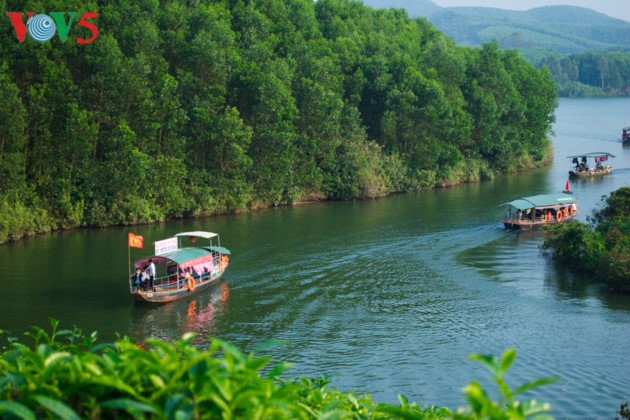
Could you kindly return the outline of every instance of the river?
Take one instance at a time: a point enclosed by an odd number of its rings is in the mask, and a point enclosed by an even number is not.
[[[49,317],[60,320],[63,327],[77,326],[87,333],[97,330],[103,340],[113,340],[117,334],[174,340],[187,331],[197,332],[199,346],[207,343],[209,336],[221,337],[248,352],[267,340],[286,340],[288,344],[263,351],[275,360],[295,363],[288,376],[328,376],[337,389],[370,393],[376,402],[397,403],[396,396],[402,393],[414,402],[447,406],[454,409],[465,404],[461,389],[475,378],[496,394],[485,368],[466,357],[472,353],[501,355],[507,348],[517,348],[517,360],[505,379],[514,388],[532,379],[558,375],[559,381],[524,395],[551,403],[556,418],[613,418],[620,404],[630,398],[630,370],[628,354],[630,331],[630,296],[612,294],[589,278],[573,274],[553,262],[540,248],[543,238],[540,232],[506,232],[500,223],[501,204],[522,196],[558,192],[564,188],[570,166],[568,155],[597,151],[614,153],[613,173],[601,178],[573,181],[571,187],[578,199],[582,222],[599,204],[603,195],[628,184],[630,173],[630,150],[620,143],[621,126],[630,118],[630,99],[602,99],[560,99],[555,126],[553,165],[536,171],[500,177],[490,181],[366,201],[316,203],[243,214],[134,227],[131,231],[144,237],[146,244],[189,229],[220,232],[222,244],[233,251],[229,269],[220,284],[192,298],[158,307],[135,306],[127,292],[128,267],[127,228],[90,229],[46,234],[0,247],[1,278],[0,328],[20,335],[32,325],[47,326]],[[132,249],[132,259],[151,251]]]

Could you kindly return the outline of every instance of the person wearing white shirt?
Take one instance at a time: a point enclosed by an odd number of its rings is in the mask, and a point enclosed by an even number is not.
[[[149,285],[153,292],[155,292],[154,282],[156,273],[156,269],[152,259],[148,259],[149,264],[148,268],[149,274]]]

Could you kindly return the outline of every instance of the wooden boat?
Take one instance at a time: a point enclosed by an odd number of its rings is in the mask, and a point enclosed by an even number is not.
[[[501,206],[507,206],[508,210],[502,221],[504,225],[507,229],[516,229],[527,230],[548,225],[566,222],[573,220],[580,213],[577,209],[577,200],[570,194],[553,194],[549,195],[539,195],[522,198],[506,203]]]
[[[134,262],[134,270],[140,269],[143,273],[152,262],[155,266],[155,277],[152,289],[148,281],[143,285],[137,285],[130,277],[129,288],[134,300],[138,302],[165,303],[183,298],[206,288],[217,281],[223,274],[228,265],[230,252],[227,248],[221,247],[218,233],[199,231],[178,233],[174,237],[155,242],[155,254],[140,259]],[[192,245],[196,243],[198,238],[207,240],[209,244],[202,246],[190,246],[182,247],[182,240]]]
[[[602,162],[606,162],[610,158],[614,158],[615,156],[606,152],[593,152],[580,155],[570,156],[566,157],[571,159],[571,169],[568,174],[572,177],[587,177],[607,174],[611,172],[613,168],[611,165],[603,165]],[[589,165],[589,159],[593,159],[594,165]]]

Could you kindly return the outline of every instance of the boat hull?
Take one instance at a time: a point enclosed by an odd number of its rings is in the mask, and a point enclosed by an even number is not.
[[[505,219],[502,221],[506,229],[513,230],[526,230],[539,229],[547,226],[556,224],[569,222],[575,219],[579,211],[575,210],[571,215],[564,216],[561,220],[553,219],[549,221],[535,220],[537,221],[527,220],[515,220]]]
[[[572,177],[576,178],[585,177],[589,177],[608,174],[612,172],[612,167],[606,167],[606,168],[598,170],[586,171],[581,171],[577,172],[573,171],[569,171],[569,175]]]
[[[156,292],[137,289],[131,293],[135,302],[142,303],[166,303],[182,299],[193,295],[207,288],[211,285],[217,283],[222,276],[222,273],[212,278],[203,280],[200,282],[195,282],[195,286],[194,290],[190,290],[186,285],[174,290],[160,290],[158,286]]]

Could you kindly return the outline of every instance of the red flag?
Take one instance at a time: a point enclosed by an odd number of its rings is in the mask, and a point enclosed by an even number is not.
[[[135,235],[129,232],[128,237],[128,246],[131,247],[139,248],[143,248],[143,237],[139,235]]]
[[[572,191],[570,189],[569,179],[568,178],[566,183],[565,190],[568,192]]]

